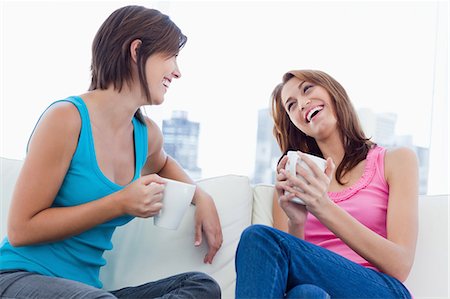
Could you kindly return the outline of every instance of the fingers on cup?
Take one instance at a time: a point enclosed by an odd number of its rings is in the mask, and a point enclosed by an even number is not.
[[[298,167],[298,176],[299,174],[302,179],[298,178],[297,179],[301,182],[305,183],[307,185],[317,185],[318,183],[318,176],[312,173],[308,170],[303,167],[299,166]],[[321,175],[323,176],[324,174],[319,173],[319,177]]]
[[[301,157],[302,161],[306,164],[315,176],[317,176],[324,172],[306,155],[302,154]]]
[[[149,194],[153,196],[159,195],[162,199],[163,193],[164,195],[165,185],[163,184],[161,184],[153,182],[149,185],[148,186]]]
[[[296,175],[291,174],[293,173],[287,172],[286,171],[286,175],[288,183],[287,185],[291,186],[295,186],[300,184],[303,183],[304,180],[306,180],[305,176],[309,174],[300,166],[298,164],[296,167]]]
[[[286,171],[283,169],[282,169],[277,173],[276,178],[276,180],[279,181],[285,181],[286,179]]]
[[[159,202],[155,203],[151,203],[153,202],[148,203],[146,202],[143,206],[139,207],[138,211],[134,214],[135,216],[143,218],[147,218],[152,217],[159,214],[159,213],[162,208],[162,203]]]
[[[285,169],[288,159],[288,157],[286,154],[279,162],[277,166],[277,173],[281,172],[280,171],[280,170]]]
[[[146,185],[153,184],[151,183],[165,184],[165,182],[159,175],[155,174],[151,174],[149,175],[145,175],[140,178],[141,182]]]
[[[286,193],[278,197],[279,202],[289,202],[294,198],[296,197],[295,193],[290,192],[288,193],[286,195]]]
[[[152,198],[152,202],[155,203],[160,203],[162,202],[164,193],[163,192],[159,192],[161,193],[154,194]]]
[[[150,205],[149,210],[149,217],[152,217],[159,214],[163,206],[164,205],[160,202],[157,202]]]

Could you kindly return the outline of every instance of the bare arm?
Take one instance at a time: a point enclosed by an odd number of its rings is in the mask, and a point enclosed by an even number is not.
[[[196,212],[195,217],[196,221],[195,234],[195,246],[199,246],[202,241],[202,233],[204,233],[208,243],[209,249],[204,259],[204,263],[211,263],[215,255],[221,246],[223,239],[219,217],[213,200],[211,196],[197,186],[192,203],[196,205]],[[163,145],[163,137],[161,131],[154,122],[147,118],[146,121],[148,132],[149,140],[147,161],[142,173],[156,173],[162,177],[168,178],[189,183],[194,184],[192,180],[178,163],[164,152]]]
[[[273,200],[272,210],[273,218],[273,227],[285,232],[288,232],[288,221],[289,219],[286,214],[281,208],[279,205],[278,200],[278,193],[274,191]]]
[[[81,126],[81,121],[77,108],[70,103],[56,103],[46,111],[37,126],[30,141],[28,153],[15,187],[8,220],[8,236],[10,243],[14,246],[20,246],[61,240],[76,235],[112,219],[125,214],[141,217],[151,217],[158,213],[162,206],[160,201],[162,197],[163,185],[149,183],[154,182],[164,183],[157,175],[143,177],[130,184],[122,190],[78,206],[66,207],[51,207],[54,200],[61,186],[76,148]]]
[[[74,207],[51,208],[52,203],[62,183],[77,145],[78,136],[80,131],[81,121],[76,107],[69,103],[57,103],[47,110],[39,122],[30,140],[28,152],[14,190],[8,221],[8,237],[12,245],[17,246],[59,240],[82,232],[92,227],[122,214],[118,206],[114,204],[114,196]]]
[[[387,218],[387,238],[384,238],[363,225],[346,212],[330,201],[319,209],[313,212],[319,220],[356,252],[383,272],[403,281],[407,278],[413,263],[418,229],[418,194],[418,170],[416,156],[410,149],[402,148],[385,153],[385,174],[389,187],[389,198]]]
[[[194,184],[193,180],[192,180],[179,164],[172,158],[166,154],[163,148],[163,142],[164,142],[162,133],[158,127],[153,121],[148,118],[145,118],[147,127],[148,135],[148,154],[146,163],[143,169],[143,174],[150,174],[157,173],[161,176],[167,178],[192,184]]]

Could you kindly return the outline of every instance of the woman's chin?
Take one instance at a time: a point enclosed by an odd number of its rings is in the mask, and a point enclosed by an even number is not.
[[[156,106],[161,105],[164,101],[164,97],[155,97],[148,101],[147,102],[148,105],[152,105]]]
[[[160,99],[162,100],[154,101],[155,102],[151,105],[156,105],[157,106],[163,104],[164,100],[165,99]]]

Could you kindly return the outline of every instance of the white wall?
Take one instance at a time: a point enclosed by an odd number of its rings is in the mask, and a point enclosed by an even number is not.
[[[448,2],[441,1],[439,5],[437,24],[435,72],[435,77],[433,97],[432,125],[431,130],[430,155],[430,164],[428,180],[428,194],[449,194],[449,172],[450,168],[449,161],[449,118],[448,69],[448,62],[449,50],[448,45],[449,29],[449,6]]]
[[[141,4],[159,9],[169,15],[188,37],[188,42],[178,58],[183,78],[172,83],[163,105],[146,109],[149,116],[159,123],[170,117],[172,110],[188,110],[190,119],[200,123],[199,165],[205,177],[231,173],[252,175],[255,160],[257,111],[268,106],[270,93],[285,71],[296,68],[320,69],[329,73],[342,83],[357,108],[367,107],[377,112],[395,112],[398,116],[397,130],[399,135],[412,134],[415,145],[429,147],[431,121],[442,120],[435,127],[444,130],[440,136],[433,135],[435,147],[433,157],[443,157],[448,148],[448,115],[446,111],[448,63],[444,61],[448,48],[443,24],[440,28],[440,41],[436,44],[436,14],[445,17],[449,10],[433,1],[278,1],[135,1],[1,1],[1,85],[0,156],[23,159],[28,138],[41,112],[53,101],[67,96],[84,92],[89,84],[90,49],[92,40],[99,26],[113,10],[127,4]],[[438,175],[430,183],[430,190],[443,190],[436,186],[448,185],[444,175],[446,166],[440,161],[432,161],[430,173]],[[435,64],[435,53],[440,53],[439,61]],[[432,108],[433,85],[435,104]]]

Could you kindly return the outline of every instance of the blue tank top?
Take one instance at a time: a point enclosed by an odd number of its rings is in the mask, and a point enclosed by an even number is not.
[[[88,284],[95,287],[101,288],[102,284],[99,279],[100,267],[107,263],[102,256],[104,251],[112,249],[111,237],[116,227],[127,223],[134,217],[126,215],[102,224],[80,234],[64,240],[50,243],[17,247],[13,247],[5,237],[0,246],[0,270],[19,269],[50,276],[66,278]],[[102,172],[97,163],[90,121],[87,107],[81,98],[76,96],[61,100],[73,103],[77,108],[81,117],[81,128],[77,147],[68,170],[61,187],[52,205],[54,207],[63,207],[80,205],[106,196],[125,188],[108,179]],[[133,181],[139,177],[147,156],[148,145],[147,129],[145,125],[133,117],[135,160],[135,173]]]

